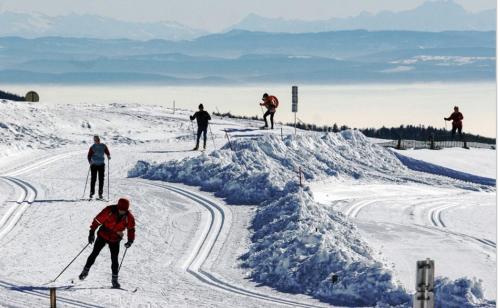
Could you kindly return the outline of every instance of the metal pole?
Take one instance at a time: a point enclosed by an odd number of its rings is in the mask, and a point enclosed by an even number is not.
[[[294,113],[294,125],[295,133],[294,133],[296,136],[296,124],[297,120],[296,113]]]
[[[414,296],[413,307],[416,308],[434,308],[434,261],[428,258],[423,261],[417,261],[416,282],[416,292]]]
[[[52,287],[48,290],[50,290],[50,307],[52,308],[56,308],[56,288],[54,287]]]
[[[107,192],[108,196],[107,197],[109,203],[110,197],[110,161],[108,156],[108,173],[107,171],[108,175]]]
[[[51,282],[55,282],[67,269],[83,252],[90,244],[91,243],[87,243],[83,248],[69,264],[62,270],[56,278],[51,281]]]
[[[82,197],[82,200],[85,196],[86,188],[87,187],[89,175],[90,175],[91,167],[89,166],[88,172],[87,174],[86,181]]]
[[[122,264],[124,260],[125,256],[127,252],[128,248],[126,248],[123,255],[122,259],[119,266],[118,272],[119,272],[122,266]]]

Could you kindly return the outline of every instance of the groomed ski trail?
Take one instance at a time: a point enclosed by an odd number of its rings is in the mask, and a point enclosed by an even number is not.
[[[479,244],[481,250],[485,249],[489,252],[496,251],[497,244],[490,240],[469,235],[459,232],[449,230],[446,225],[443,218],[443,213],[446,211],[459,206],[461,204],[453,204],[442,202],[451,199],[448,197],[440,197],[438,198],[430,196],[423,199],[423,201],[421,195],[418,199],[412,199],[404,198],[408,203],[408,208],[417,209],[421,211],[420,215],[426,218],[418,223],[413,223],[412,225],[423,230],[437,232],[457,238],[457,239]],[[401,198],[370,198],[358,200],[354,202],[343,210],[344,214],[352,219],[357,219],[361,211],[367,207],[376,203],[381,202],[401,201]],[[424,205],[427,205],[423,211],[420,207]],[[414,214],[412,210],[408,212],[413,214]]]
[[[205,227],[202,235],[197,242],[190,256],[183,265],[184,270],[205,284],[231,293],[253,298],[275,304],[294,307],[323,307],[285,299],[261,293],[246,289],[244,287],[235,285],[215,276],[202,268],[213,251],[214,247],[218,241],[225,241],[221,237],[226,215],[224,207],[200,195],[179,187],[169,184],[157,183],[150,181],[142,180],[138,180],[141,184],[149,185],[166,189],[190,199],[207,210],[210,214],[210,221]]]
[[[19,178],[15,177],[35,170],[44,166],[52,164],[60,160],[71,156],[79,152],[68,152],[48,157],[42,157],[31,162],[13,168],[9,170],[4,174],[0,175],[0,179],[6,182],[14,188],[19,194],[14,206],[13,206],[4,214],[0,220],[0,243],[4,237],[10,233],[21,219],[24,213],[37,198],[39,191],[30,183]],[[44,303],[49,299],[49,287],[23,286],[22,282],[17,283],[10,282],[0,279],[0,287],[43,299]],[[103,308],[103,306],[82,302],[84,301],[70,299],[63,296],[57,296],[58,302],[62,303],[66,306],[89,308]],[[30,300],[24,301],[18,298],[13,298],[9,296],[10,298],[0,299],[0,304],[9,307],[32,307],[34,302]]]

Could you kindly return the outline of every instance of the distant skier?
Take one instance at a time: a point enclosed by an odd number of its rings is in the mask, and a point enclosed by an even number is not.
[[[462,136],[462,121],[464,118],[461,112],[459,112],[459,108],[460,107],[456,106],[454,107],[454,111],[447,119],[446,116],[443,120],[448,121],[452,120],[452,129],[451,133],[453,137],[458,129],[458,131],[459,136]]]
[[[128,199],[124,198],[120,198],[117,204],[108,206],[101,211],[94,219],[90,227],[88,238],[89,245],[95,242],[92,252],[88,258],[83,270],[79,276],[79,280],[84,280],[88,275],[90,269],[103,247],[108,244],[111,254],[112,284],[113,288],[121,288],[118,279],[118,275],[119,265],[118,258],[120,247],[120,242],[123,237],[124,230],[127,229],[127,236],[128,240],[124,246],[129,249],[135,240],[135,218],[129,210],[130,203]],[[99,227],[96,240],[95,238],[95,230]]]
[[[207,135],[207,131],[209,123],[211,119],[211,118],[210,114],[206,111],[205,112],[204,108],[203,104],[199,104],[199,110],[192,116],[189,117],[192,122],[195,118],[197,121],[197,127],[198,125],[197,136],[196,145],[194,149],[192,150],[198,150],[199,146],[199,141],[202,134],[203,133],[204,142],[203,143],[203,147],[204,151],[206,149]]]
[[[267,117],[270,116],[271,128],[272,130],[274,127],[274,115],[279,105],[279,102],[276,96],[270,95],[266,93],[264,93],[262,99],[263,103],[260,103],[261,106],[266,106],[267,110],[263,116],[264,118],[265,124],[262,128],[264,129],[269,127],[268,126]]]
[[[110,160],[110,153],[108,147],[100,142],[100,137],[96,135],[94,137],[94,144],[90,148],[87,157],[88,161],[90,165],[91,173],[91,181],[90,198],[92,199],[95,192],[95,186],[97,178],[97,174],[99,177],[99,189],[98,193],[99,195],[99,199],[103,198],[104,177],[105,171],[105,154]]]

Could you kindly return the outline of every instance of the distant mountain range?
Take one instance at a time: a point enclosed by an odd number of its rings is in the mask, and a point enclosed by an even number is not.
[[[72,14],[64,16],[51,17],[41,14],[33,14],[6,12],[0,12],[0,36],[16,36],[28,38],[45,37],[49,36],[111,39],[124,38],[138,40],[165,39],[166,40],[189,40],[207,34],[207,33],[201,30],[193,29],[175,22],[160,22],[142,23],[123,21],[110,18],[93,15],[84,15]]]
[[[355,17],[343,18],[334,18],[316,21],[290,20],[275,18],[268,18],[251,14],[235,25],[228,28],[226,32],[233,30],[243,30],[260,32],[291,33],[305,33],[363,29],[368,30],[393,30],[430,31],[435,32],[452,30],[496,31],[496,9],[475,13],[468,12],[462,7],[453,1],[439,0],[425,2],[415,9],[398,12],[385,11],[377,14],[363,13]],[[172,41],[191,40],[207,35],[205,31],[191,28],[176,22],[156,22],[142,23],[117,20],[112,18],[85,14],[74,14],[53,17],[41,14],[0,12],[0,36],[12,36],[28,38],[33,38],[53,36],[58,37],[93,38],[106,39],[127,39],[144,41],[159,39]]]
[[[476,13],[467,12],[463,7],[453,1],[428,1],[416,8],[411,10],[396,12],[384,11],[377,14],[372,14],[364,12],[357,16],[345,18],[333,18],[326,20],[316,21],[290,20],[279,18],[267,18],[252,13],[239,23],[228,29],[238,29],[252,31],[278,32],[291,33],[320,32],[358,29],[375,30],[401,30],[424,31],[468,30],[487,31],[496,30],[496,10],[492,9]]]
[[[494,81],[496,70],[496,33],[471,31],[427,32],[401,31],[367,31],[363,30],[297,34],[252,32],[237,30],[226,33],[210,35],[189,41],[171,41],[159,40],[143,41],[48,37],[49,38],[27,39],[11,37],[0,38],[0,83],[101,83],[114,82],[125,83],[136,82],[170,84],[190,84],[313,83],[319,84],[338,83],[456,81]]]

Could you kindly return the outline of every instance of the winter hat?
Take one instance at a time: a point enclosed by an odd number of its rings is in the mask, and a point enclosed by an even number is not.
[[[264,93],[262,99],[264,99],[268,98],[269,95],[266,93]]]
[[[117,209],[120,210],[124,211],[128,211],[130,203],[128,199],[124,198],[120,198],[118,201],[117,205]]]
[[[198,108],[199,106],[199,109],[204,109],[204,108],[203,104],[199,104]]]

